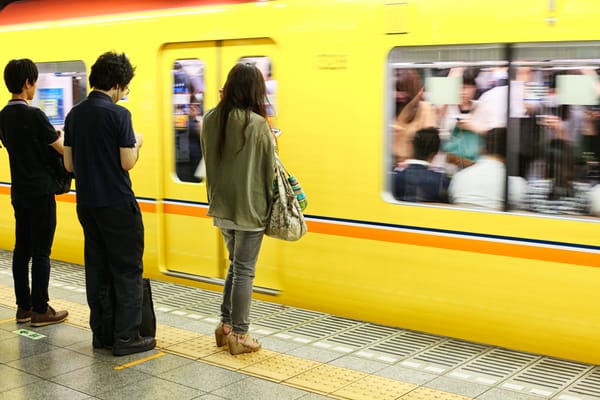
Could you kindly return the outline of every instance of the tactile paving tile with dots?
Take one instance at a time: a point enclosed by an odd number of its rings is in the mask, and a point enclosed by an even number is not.
[[[252,365],[263,361],[266,359],[271,358],[279,354],[275,352],[263,349],[258,352],[241,354],[234,356],[230,355],[228,351],[224,351],[199,359],[201,360],[225,368],[235,370],[240,370]]]
[[[361,372],[334,366],[330,365],[322,365],[285,381],[288,384],[300,388],[312,390],[322,393],[332,393],[352,383],[368,376],[368,374]]]
[[[165,325],[159,324],[156,330],[156,336],[157,346],[161,348],[167,348],[179,343],[185,342],[194,339],[202,337],[203,335],[194,332]]]
[[[51,299],[50,302],[52,306],[55,310],[67,310],[68,312],[67,322],[72,325],[84,328],[89,328],[89,309],[87,305],[84,305],[59,299]]]
[[[399,398],[401,400],[471,400],[471,398],[451,393],[441,391],[424,387],[420,387],[406,394]]]
[[[374,399],[383,400],[394,400],[416,388],[418,385],[403,382],[388,378],[371,375],[350,384],[337,391],[333,392],[332,395],[345,399],[358,400],[370,400]]]
[[[276,356],[254,364],[240,370],[244,372],[278,382],[286,380],[312,369],[322,365],[322,363],[289,355],[280,354]]]
[[[214,337],[202,336],[193,339],[181,342],[165,348],[163,350],[170,352],[189,358],[195,359],[204,357],[227,350],[225,348],[221,348],[216,346]]]

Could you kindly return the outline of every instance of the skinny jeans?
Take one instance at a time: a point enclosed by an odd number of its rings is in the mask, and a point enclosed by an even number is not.
[[[240,335],[248,332],[250,323],[249,318],[253,284],[258,256],[265,231],[244,231],[220,228],[229,254],[229,267],[225,283],[221,308],[221,322],[233,326],[233,332]]]

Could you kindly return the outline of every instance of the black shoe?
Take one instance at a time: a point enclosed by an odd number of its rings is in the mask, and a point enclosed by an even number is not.
[[[113,355],[118,356],[122,356],[152,350],[156,345],[154,337],[143,337],[139,336],[135,339],[131,339],[126,340],[120,339],[114,342],[112,351]]]
[[[93,335],[93,342],[92,342],[94,350],[95,349],[112,349],[112,342],[110,343],[104,342],[99,336]]]

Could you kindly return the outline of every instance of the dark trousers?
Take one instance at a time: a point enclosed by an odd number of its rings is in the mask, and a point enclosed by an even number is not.
[[[13,254],[12,269],[17,307],[39,313],[45,313],[47,309],[50,268],[50,256],[56,225],[56,204],[54,195],[49,195],[28,199],[12,200],[15,218],[15,246]],[[29,284],[29,263],[31,259],[31,290]]]
[[[112,343],[112,339],[138,337],[142,315],[142,274],[143,270],[142,259],[144,247],[144,230],[141,213],[137,202],[133,201],[108,207],[95,207],[77,206],[78,217],[84,232],[84,254],[87,300],[90,310],[90,326],[93,333],[105,343]],[[113,337],[107,337],[106,323],[114,319]]]

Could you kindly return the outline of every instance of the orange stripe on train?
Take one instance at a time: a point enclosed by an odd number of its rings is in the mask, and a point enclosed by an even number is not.
[[[448,236],[397,230],[332,222],[307,221],[309,232],[395,243],[453,250],[464,251],[503,256],[586,266],[600,267],[600,254],[592,252],[580,251],[524,244],[499,242],[483,239]],[[191,206],[187,204],[163,203],[163,212],[169,214],[207,218],[208,206]],[[157,213],[156,203],[139,201],[140,207],[144,212]],[[73,193],[57,196],[60,201],[75,202],[75,197]],[[9,188],[0,186],[0,193],[10,193]]]
[[[412,232],[400,231],[368,227],[311,221],[307,224],[310,232],[326,234],[413,245],[471,252],[545,261],[600,267],[600,254],[588,252],[521,244],[496,242],[483,239],[454,237]]]

